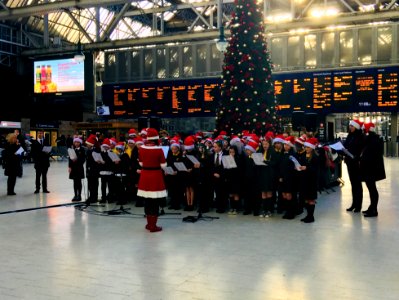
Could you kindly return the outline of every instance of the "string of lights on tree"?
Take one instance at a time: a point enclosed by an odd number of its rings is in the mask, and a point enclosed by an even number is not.
[[[274,88],[271,76],[272,72],[272,64],[269,53],[264,32],[263,19],[263,14],[259,8],[256,0],[236,0],[230,28],[231,35],[229,39],[229,43],[224,56],[224,61],[222,71],[222,76],[221,101],[216,113],[216,119],[217,129],[226,131],[231,134],[239,134],[244,130],[249,130],[258,133],[263,133],[275,126],[276,120],[276,107],[277,103],[274,93]]]

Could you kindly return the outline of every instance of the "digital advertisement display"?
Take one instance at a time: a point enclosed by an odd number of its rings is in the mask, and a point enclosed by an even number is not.
[[[75,92],[84,91],[84,63],[75,61],[73,58],[67,59],[34,61],[34,93],[40,94],[43,93],[52,93]]]
[[[276,98],[278,103],[277,111],[281,115],[290,115],[295,111],[303,111],[307,113],[327,114],[337,112],[384,112],[395,111],[399,110],[398,101],[399,88],[398,83],[399,67],[368,68],[333,71],[287,73],[272,74]],[[126,117],[153,116],[167,117],[174,116],[182,117],[193,116],[214,116],[220,98],[221,78],[206,78],[201,79],[147,82],[103,86],[103,102],[110,107],[110,115]]]

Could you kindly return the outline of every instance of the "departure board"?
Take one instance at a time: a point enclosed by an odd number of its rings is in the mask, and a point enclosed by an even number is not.
[[[214,115],[216,106],[221,94],[220,90],[221,82],[221,78],[209,78],[198,80],[186,80],[147,82],[129,83],[117,85],[103,85],[103,98],[104,104],[109,105],[111,109],[111,115],[125,117],[156,116],[161,117]]]
[[[339,112],[397,111],[399,107],[398,103],[399,89],[398,79],[399,73],[399,65],[380,68],[356,68],[340,70],[312,72],[278,73],[272,75],[274,90],[277,102],[277,112],[282,115],[289,115],[296,111],[312,112],[325,115],[330,113]],[[199,79],[129,83],[117,85],[103,85],[102,93],[104,105],[110,106],[111,116],[124,117],[154,116],[167,117],[214,116],[220,100],[222,86],[220,77]]]

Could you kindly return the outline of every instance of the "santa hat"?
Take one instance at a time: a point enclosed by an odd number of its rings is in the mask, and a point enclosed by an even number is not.
[[[295,139],[295,143],[300,145],[304,145],[304,144],[306,140],[307,139],[303,138],[303,136],[301,136]]]
[[[133,128],[131,129],[129,129],[128,134],[129,137],[136,137],[137,134],[135,129]]]
[[[311,147],[309,148],[315,149],[318,144],[318,140],[315,138],[311,138],[307,139],[304,143],[305,148],[306,147]]]
[[[173,138],[170,140],[170,147],[178,147],[180,150],[181,146],[179,140],[179,138],[177,137]]]
[[[242,137],[244,138],[248,136],[250,135],[248,134],[250,134],[248,130],[243,130],[242,133]]]
[[[110,148],[110,140],[107,138],[105,138],[102,143],[101,147],[106,148]]]
[[[83,143],[82,139],[79,137],[75,137],[73,140],[74,144],[75,142],[79,142],[81,145]]]
[[[230,141],[230,145],[233,145],[242,141],[241,140],[237,135],[236,135],[232,136],[232,137]]]
[[[219,135],[223,136],[227,136],[227,132],[225,131],[220,131],[220,134]]]
[[[252,141],[258,143],[260,142],[260,138],[255,134],[250,134],[249,137],[249,141]]]
[[[284,143],[285,141],[285,139],[283,135],[277,135],[273,140],[273,144],[278,142],[279,143]]]
[[[116,146],[117,149],[123,150],[125,147],[125,143],[123,142],[118,142]]]
[[[286,139],[285,137],[284,144],[290,145],[288,146],[294,147],[295,145],[294,146],[295,142],[295,137],[293,136],[288,136]]]
[[[205,139],[205,142],[208,142],[213,143],[213,142],[212,138],[209,137]]]
[[[153,128],[147,128],[146,133],[147,131],[147,140],[159,140],[159,135],[157,130]]]
[[[195,145],[195,141],[193,137],[192,136],[188,136],[184,141],[184,149],[186,150],[190,150],[194,149]]]
[[[115,138],[113,137],[109,139],[110,143],[110,146],[112,144],[113,145],[117,145],[117,142]]]
[[[264,139],[265,137],[265,141],[266,140],[270,142],[274,139],[274,133],[272,131],[268,131],[265,135]]]
[[[141,137],[136,137],[134,140],[137,145],[143,145],[144,143],[143,138]]]
[[[195,137],[198,139],[202,139],[204,136],[203,132],[199,131],[195,134]]]
[[[96,136],[93,134],[91,134],[87,139],[85,142],[87,144],[91,146],[94,146],[97,142]]]
[[[349,122],[349,126],[352,126],[356,128],[357,129],[361,129],[363,124],[361,121],[357,120],[352,120]]]
[[[136,143],[134,139],[128,139],[127,143],[128,141],[128,144],[135,144]]]
[[[146,136],[147,134],[147,132],[148,128],[144,128],[140,131],[140,135],[142,136]]]
[[[254,153],[255,152],[257,151],[258,146],[259,146],[257,142],[253,141],[249,141],[245,147],[245,149],[247,149]]]
[[[370,122],[368,123],[364,123],[362,127],[363,129],[366,133],[371,132],[375,132],[375,124],[374,124]]]

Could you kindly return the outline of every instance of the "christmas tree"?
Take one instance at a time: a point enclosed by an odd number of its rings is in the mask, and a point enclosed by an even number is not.
[[[231,35],[227,49],[225,53],[222,75],[221,101],[216,114],[216,124],[219,131],[223,130],[231,134],[239,134],[244,130],[248,130],[260,134],[265,132],[274,127],[276,120],[276,101],[274,93],[274,89],[271,77],[272,71],[272,66],[264,32],[263,19],[263,15],[257,3],[257,0],[235,0],[236,9],[233,13],[230,28]]]

